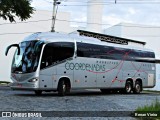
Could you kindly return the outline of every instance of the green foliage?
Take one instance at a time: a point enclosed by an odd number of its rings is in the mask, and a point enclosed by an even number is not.
[[[152,113],[157,112],[159,112],[160,110],[160,101],[156,98],[155,102],[154,102],[150,105],[146,105],[142,107],[138,107],[136,110],[136,112],[147,112],[145,113],[150,112],[154,112]],[[141,117],[138,119],[143,120],[160,120],[160,117]]]
[[[10,22],[14,22],[15,21],[14,17],[15,19],[15,16],[19,17],[20,20],[23,21],[31,17],[31,14],[33,14],[34,9],[35,8],[31,7],[30,1],[31,3],[31,0],[0,0],[0,18],[2,18],[6,20],[9,19]]]
[[[156,97],[156,101],[150,105],[151,106],[146,105],[142,107],[139,107],[135,110],[138,111],[160,111],[160,103]]]

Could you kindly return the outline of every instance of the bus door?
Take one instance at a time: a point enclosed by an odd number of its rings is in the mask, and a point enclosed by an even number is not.
[[[52,79],[54,75],[55,70],[56,71],[54,67],[52,65],[52,56],[53,58],[52,53],[53,49],[52,51],[52,46],[49,44],[47,44],[44,48],[41,62],[40,71],[40,75],[39,79],[40,77],[40,82],[39,84],[40,88],[44,88],[48,89],[49,88],[53,88],[53,81]]]
[[[55,83],[55,81],[58,81],[58,77],[57,76],[61,77],[65,76],[69,76],[69,77],[73,76],[73,72],[71,72],[72,66],[69,66],[70,68],[65,68],[65,64],[63,64],[67,61],[71,61],[74,54],[74,43],[70,42],[52,42],[47,44],[44,49],[42,58],[41,63],[41,69],[42,69],[40,73],[42,77],[41,79],[40,86],[44,87],[47,83],[49,87],[53,88],[57,88],[57,84],[59,83]],[[67,63],[66,62],[66,67],[67,67]],[[45,80],[42,79],[46,79],[46,83]],[[66,71],[67,70],[69,71]],[[54,81],[54,84],[53,82]]]

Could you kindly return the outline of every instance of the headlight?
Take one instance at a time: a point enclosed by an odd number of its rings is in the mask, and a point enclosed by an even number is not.
[[[38,81],[38,78],[35,78],[28,80],[28,82],[34,82]]]

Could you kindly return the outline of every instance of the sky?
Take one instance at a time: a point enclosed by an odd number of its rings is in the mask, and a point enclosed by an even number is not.
[[[94,3],[97,4],[102,4],[104,5],[102,21],[102,24],[107,24],[102,26],[104,28],[120,23],[124,22],[131,23],[149,25],[160,26],[160,8],[159,10],[160,4],[160,0],[116,0],[116,4],[115,5],[115,0],[96,0],[99,1]],[[71,16],[71,20],[81,22],[87,22],[87,2],[91,0],[80,0],[82,1],[76,0],[61,0],[61,3],[58,8],[58,11],[66,12],[70,12]],[[47,10],[52,11],[52,8],[53,0],[33,0],[32,2],[32,6],[36,8],[34,9],[41,10]],[[70,24],[73,26],[86,26],[86,24],[74,23]]]

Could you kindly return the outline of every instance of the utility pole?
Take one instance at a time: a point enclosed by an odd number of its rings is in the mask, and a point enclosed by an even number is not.
[[[52,23],[51,32],[55,32],[55,23],[57,11],[56,6],[59,7],[57,5],[61,3],[56,1],[59,1],[57,0],[53,0],[53,10],[52,19]]]

